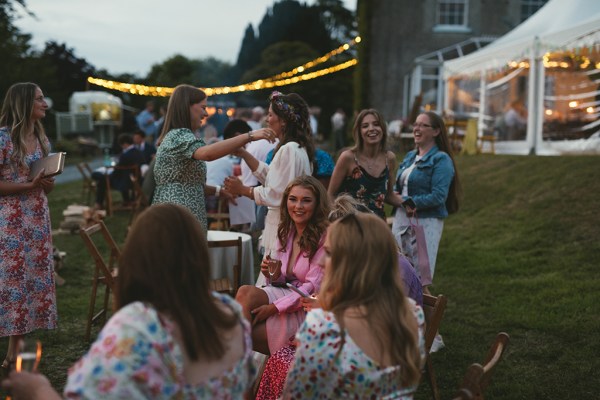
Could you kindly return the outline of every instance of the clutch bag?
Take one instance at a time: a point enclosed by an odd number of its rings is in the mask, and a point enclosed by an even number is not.
[[[44,177],[49,177],[57,175],[63,172],[66,153],[64,152],[59,152],[51,154],[32,163],[30,168],[29,179],[31,180],[35,178],[43,168],[45,170]]]

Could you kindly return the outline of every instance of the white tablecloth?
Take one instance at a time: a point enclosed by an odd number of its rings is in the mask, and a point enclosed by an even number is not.
[[[255,285],[254,268],[254,264],[252,240],[250,235],[236,232],[209,230],[207,233],[207,241],[226,240],[235,240],[240,236],[242,239],[242,252],[241,281],[242,285]],[[232,267],[236,260],[236,249],[231,246],[226,248],[209,248],[211,259],[211,278],[216,279],[225,277],[229,277],[230,281],[234,281],[233,271]]]

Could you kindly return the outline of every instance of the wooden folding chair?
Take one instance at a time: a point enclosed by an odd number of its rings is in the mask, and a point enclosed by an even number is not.
[[[242,247],[242,239],[239,235],[237,239],[225,240],[218,240],[208,241],[208,248],[224,248],[231,247],[236,248],[236,262],[232,265],[233,273],[233,283],[228,277],[216,279],[211,281],[211,286],[212,290],[222,293],[230,294],[234,298],[241,284]]]
[[[87,162],[80,162],[76,166],[82,176],[82,201],[86,201],[85,204],[90,204],[90,200],[95,200],[96,188],[97,184],[95,180],[91,178],[92,170]]]
[[[217,212],[211,212],[207,213],[207,217],[209,220],[209,230],[221,230],[226,231],[230,229],[230,216],[228,210],[228,200],[222,198],[218,198]]]
[[[504,332],[500,332],[497,336],[489,351],[483,366],[477,363],[470,365],[467,370],[460,388],[461,391],[468,391],[472,393],[474,400],[483,400],[484,398],[483,393],[490,383],[493,370],[500,360],[509,342],[509,335]]]
[[[133,175],[129,178],[131,178],[133,189],[134,198],[133,207],[129,223],[129,226],[131,226],[137,217],[145,208],[149,206],[149,202],[147,198],[142,189],[139,177]]]
[[[91,327],[97,320],[102,320],[102,324],[106,323],[106,318],[110,295],[115,286],[115,280],[118,274],[117,263],[121,254],[120,250],[106,226],[102,220],[88,227],[80,229],[80,234],[87,248],[94,260],[95,266],[92,281],[92,288],[85,334],[86,341],[90,341]],[[99,285],[104,285],[105,290],[102,308],[95,314],[96,298]],[[108,245],[108,257],[102,255],[98,247],[103,249]],[[97,246],[96,241],[101,243],[97,237],[100,233],[104,242],[102,246]]]
[[[113,202],[112,194],[112,190],[110,183],[110,174],[105,174],[106,190],[106,211],[108,216],[112,216],[114,211],[118,211],[125,210],[133,212],[137,194],[134,192],[133,186],[131,190],[132,194],[132,201],[130,204],[126,204],[122,203],[118,205]],[[140,182],[141,178],[141,174],[140,169],[138,165],[134,165],[130,166],[118,166],[112,167],[114,171],[121,170],[128,171],[131,179]]]
[[[436,400],[440,400],[440,394],[438,389],[434,370],[431,362],[430,351],[435,337],[439,329],[441,322],[447,303],[447,298],[441,294],[436,297],[428,294],[423,294],[423,308],[426,322],[425,339],[425,350],[427,357],[423,374],[427,379],[427,381],[432,391],[433,397]]]

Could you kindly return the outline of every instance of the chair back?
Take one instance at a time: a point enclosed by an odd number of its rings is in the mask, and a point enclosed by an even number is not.
[[[229,230],[230,226],[230,215],[228,209],[228,201],[224,198],[220,197],[218,200],[217,212],[208,212],[207,217],[209,220],[209,230],[221,230],[225,231]]]
[[[500,332],[497,336],[489,351],[483,366],[477,363],[475,363],[469,366],[464,376],[460,389],[462,391],[468,391],[472,393],[474,400],[483,400],[484,398],[483,394],[490,383],[493,370],[500,360],[509,342],[509,335],[504,332]]]
[[[237,239],[225,240],[209,240],[207,243],[209,248],[225,248],[232,247],[236,249],[236,253],[235,262],[232,266],[233,276],[233,282],[228,278],[223,278],[212,280],[211,285],[212,289],[221,293],[227,293],[235,297],[237,291],[241,285],[242,246],[242,237],[239,235]]]
[[[80,229],[80,235],[93,258],[95,263],[95,271],[98,276],[102,276],[108,286],[112,289],[114,289],[115,270],[117,269],[117,264],[121,253],[119,248],[103,221],[100,221],[88,227]],[[108,256],[103,256],[98,247],[104,247],[108,247]],[[103,246],[95,239],[99,235],[103,238],[104,244]]]
[[[88,163],[84,162],[76,164],[76,166],[82,176],[82,201],[87,199],[87,203],[88,205],[93,194],[95,194],[96,188],[96,182],[91,178],[92,171]]]
[[[133,192],[132,203],[128,205],[124,205],[116,206],[113,202],[111,190],[112,190],[110,180],[110,174],[105,174],[106,190],[106,211],[109,216],[113,216],[113,211],[126,210],[133,212],[135,208],[135,203],[137,200],[138,193],[136,193],[133,183],[130,188],[130,193]],[[113,166],[113,173],[124,174],[122,173],[128,174],[130,182],[136,181],[139,183],[141,180],[141,173],[139,165],[130,165],[126,166]],[[140,189],[139,193],[141,193]]]
[[[431,389],[434,400],[440,400],[440,394],[437,385],[436,377],[431,360],[431,356],[430,351],[435,337],[438,332],[447,303],[447,298],[442,294],[436,296],[438,297],[423,293],[423,308],[426,322],[425,337],[425,350],[427,358],[425,364],[424,375]]]

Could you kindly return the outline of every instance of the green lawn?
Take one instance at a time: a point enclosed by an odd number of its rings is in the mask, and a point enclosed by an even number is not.
[[[473,157],[458,157],[457,161],[464,192],[461,211],[447,219],[440,249],[432,293],[444,293],[450,301],[440,329],[447,347],[431,356],[443,399],[452,398],[467,366],[474,362],[482,362],[497,332],[506,331],[512,337],[507,353],[497,368],[491,385],[486,394],[486,399],[569,399],[596,398],[600,386],[599,369],[600,341],[595,336],[600,329],[599,296],[596,291],[599,283],[597,269],[600,262],[600,218],[597,214],[600,202],[596,197],[600,190],[599,157],[518,157],[485,155]],[[78,235],[57,235],[54,244],[67,253],[66,268],[60,273],[68,282],[58,289],[60,326],[58,330],[32,334],[43,341],[44,353],[41,368],[56,388],[63,389],[67,368],[89,347],[83,340],[89,295],[92,263]],[[53,226],[57,228],[62,218],[62,209],[80,199],[80,182],[57,186],[50,197]],[[107,219],[107,224],[118,242],[122,243],[128,218],[125,213]],[[423,383],[416,397],[421,400],[430,398],[430,389]],[[5,351],[7,339],[0,339],[0,350]]]

